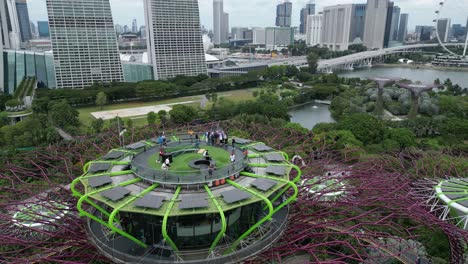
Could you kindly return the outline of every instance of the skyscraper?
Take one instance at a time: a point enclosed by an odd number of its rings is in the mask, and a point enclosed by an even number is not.
[[[231,30],[231,38],[234,40],[241,40],[245,39],[244,37],[244,33],[249,29],[245,27],[233,27]]]
[[[290,0],[285,0],[285,2],[277,5],[277,7],[276,26],[283,27],[290,27],[291,25],[292,7],[292,3],[288,1]]]
[[[447,42],[449,38],[450,29],[451,25],[451,19],[449,18],[442,18],[437,21],[437,29],[436,29],[440,39],[443,42]]]
[[[0,92],[4,92],[5,91],[4,86],[5,88],[4,79],[4,65],[3,50],[3,46],[4,46],[2,33],[3,33],[1,29],[1,16],[0,18],[0,66],[1,64],[0,71]],[[0,5],[2,5],[1,3]],[[0,8],[1,10],[1,6]]]
[[[83,88],[91,85],[96,82],[101,82],[108,83],[114,81],[123,81],[122,65],[120,59],[109,0],[46,0],[50,26],[50,33],[53,51],[56,74],[57,88]]]
[[[364,32],[365,26],[365,22],[367,5],[365,4],[355,4],[353,8],[351,30],[350,42],[362,43],[363,39]]]
[[[201,74],[206,74],[207,70],[202,39],[198,0],[145,0],[145,15],[147,23],[148,37],[147,43],[150,56],[153,67],[155,79],[166,79],[181,75],[195,76]]]
[[[341,4],[337,5],[324,7],[323,16],[323,26],[321,40],[321,46],[327,47],[332,50],[347,50],[349,45],[353,43],[356,39],[362,39],[363,22],[365,15],[365,5],[359,4]]]
[[[322,25],[323,21],[323,14],[318,13],[320,14],[314,15],[309,15],[308,18],[306,32],[306,41],[307,45],[311,46],[315,46],[320,44],[321,42],[321,38],[323,27]]]
[[[307,28],[307,24],[309,15],[314,15],[315,13],[315,4],[311,3],[305,5],[305,7],[301,9],[300,18],[300,26],[299,30],[301,34],[306,34]]]
[[[119,34],[123,33],[123,28],[120,24],[116,24],[115,27],[115,31],[118,35]]]
[[[39,37],[43,38],[47,38],[50,37],[49,26],[49,22],[47,21],[38,21],[37,24]]]
[[[138,28],[137,21],[136,19],[133,19],[132,24],[132,33],[136,33],[138,32]]]
[[[32,39],[32,35],[31,31],[29,15],[28,9],[27,2],[26,0],[16,0],[16,7],[19,25],[20,29],[21,39],[22,42],[26,42]]]
[[[394,41],[397,40],[398,36],[399,23],[401,10],[400,7],[396,6],[393,7],[391,22],[390,35],[390,41]]]
[[[5,0],[0,3],[0,21],[1,31],[3,42],[4,48],[13,49],[20,49],[20,29],[18,20],[17,16],[16,5],[15,0]]]
[[[390,25],[387,24],[389,20],[391,24],[391,16],[388,20],[389,7],[390,3],[389,0],[367,0],[367,7],[365,24],[364,39],[364,45],[369,49],[380,49],[384,48],[385,44],[385,39],[389,39]]]
[[[224,7],[223,0],[213,0],[213,35],[214,33],[213,42],[215,44],[219,44],[228,42],[229,30],[229,14],[224,12]]]
[[[404,43],[406,38],[407,33],[408,23],[409,18],[409,14],[407,13],[402,13],[400,17],[399,29],[398,32],[397,41]]]

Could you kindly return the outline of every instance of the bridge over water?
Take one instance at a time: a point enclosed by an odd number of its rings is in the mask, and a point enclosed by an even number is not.
[[[355,66],[371,66],[375,59],[381,59],[387,55],[415,52],[419,51],[424,48],[436,47],[441,46],[438,44],[417,44],[413,45],[408,45],[389,48],[369,51],[361,52],[349,55],[331,59],[318,61],[318,72],[333,72],[333,70],[344,69],[352,70]],[[294,65],[298,67],[303,67],[308,65],[306,56],[300,56],[298,57],[292,57],[285,61],[269,63],[269,66],[280,65]],[[449,43],[444,46],[455,46],[464,45],[461,43]]]

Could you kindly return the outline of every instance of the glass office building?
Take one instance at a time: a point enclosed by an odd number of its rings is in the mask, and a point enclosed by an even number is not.
[[[4,56],[3,66],[4,72],[4,82],[5,92],[12,94],[23,78],[28,77],[35,76],[42,86],[52,89],[56,89],[57,85],[54,64],[54,60],[52,52],[38,52],[19,50],[5,50],[3,54]],[[122,62],[124,78],[126,82],[137,82],[145,80],[153,80],[153,66],[150,64],[128,63]]]

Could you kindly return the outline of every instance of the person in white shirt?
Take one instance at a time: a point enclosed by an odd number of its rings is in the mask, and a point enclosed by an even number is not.
[[[164,163],[168,168],[171,167],[170,164],[170,160],[168,157],[165,161],[165,163]]]
[[[230,156],[231,163],[234,163],[236,159],[235,153],[233,150]]]

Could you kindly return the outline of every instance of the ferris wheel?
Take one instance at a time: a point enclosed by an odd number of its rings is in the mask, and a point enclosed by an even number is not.
[[[458,54],[454,52],[447,48],[447,47],[442,40],[439,32],[439,22],[442,18],[441,19],[441,14],[444,9],[447,9],[447,6],[449,2],[457,2],[457,0],[440,0],[438,8],[439,9],[435,11],[436,15],[436,19],[434,19],[435,25],[435,30],[437,39],[442,48],[447,52],[455,56],[461,56],[465,58],[466,58],[467,53],[468,39],[468,28],[466,29],[464,47],[463,52],[462,54]],[[466,8],[462,8],[462,10],[466,10]],[[463,0],[463,2],[468,2],[465,0]]]

